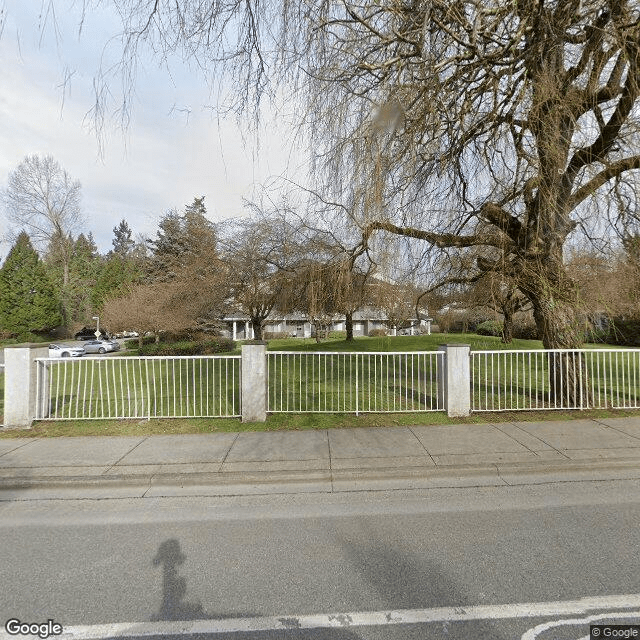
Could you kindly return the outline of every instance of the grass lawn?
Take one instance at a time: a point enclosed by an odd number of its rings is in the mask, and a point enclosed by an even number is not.
[[[117,420],[54,421],[38,421],[29,429],[0,430],[0,438],[34,437],[142,435],[191,434],[256,431],[302,430],[340,428],[379,427],[497,423],[515,421],[528,421],[612,418],[617,417],[636,417],[640,421],[640,410],[586,410],[582,411],[548,411],[477,413],[467,418],[449,418],[443,413],[379,414],[368,414],[357,416],[349,414],[270,414],[265,423],[243,423],[237,418],[218,419],[212,418]]]
[[[352,343],[340,338],[330,338],[317,343],[314,338],[294,338],[268,341],[268,351],[326,351],[369,352],[436,351],[441,344],[469,344],[472,351],[476,350],[543,349],[541,341],[533,340],[514,340],[510,345],[502,344],[499,337],[483,336],[475,334],[437,334],[414,336],[357,337]]]

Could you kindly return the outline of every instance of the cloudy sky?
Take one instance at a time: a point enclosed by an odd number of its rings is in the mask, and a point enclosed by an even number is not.
[[[124,217],[136,234],[154,234],[160,216],[172,207],[181,208],[196,196],[205,195],[209,215],[214,220],[244,213],[242,198],[252,198],[260,185],[283,173],[300,179],[303,161],[292,149],[290,134],[284,125],[277,128],[269,117],[261,134],[259,154],[252,143],[243,143],[243,133],[233,118],[220,121],[211,107],[214,101],[203,78],[179,62],[171,60],[169,72],[148,60],[138,77],[131,121],[125,132],[118,128],[118,117],[107,113],[102,154],[89,113],[94,103],[93,80],[99,68],[119,59],[117,43],[107,44],[120,29],[116,17],[106,9],[89,11],[79,36],[82,0],[19,0],[6,0],[0,4],[4,21],[0,46],[0,188],[6,187],[8,175],[27,154],[53,155],[67,172],[82,183],[83,205],[87,232],[91,230],[102,253],[111,248],[112,228]],[[0,214],[0,237],[9,230],[3,210]],[[0,246],[0,256],[7,256],[7,242]],[[111,84],[115,94],[118,90],[117,82]],[[55,22],[50,10],[55,6]],[[114,98],[113,109],[120,103]]]

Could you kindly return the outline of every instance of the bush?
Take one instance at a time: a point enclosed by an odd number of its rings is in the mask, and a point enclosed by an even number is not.
[[[513,327],[513,338],[516,339],[535,340],[539,339],[537,326],[533,320],[514,320]]]
[[[277,339],[286,339],[292,337],[292,335],[290,332],[280,331],[263,331],[263,338],[265,341]]]
[[[635,347],[640,346],[640,317],[628,318],[617,317],[612,319],[610,333],[607,342],[613,345]]]
[[[503,326],[500,322],[493,320],[488,320],[481,323],[476,326],[475,330],[477,334],[485,336],[489,336],[500,337],[502,334]]]
[[[368,336],[371,337],[382,337],[387,336],[387,330],[382,328],[377,328],[379,329],[374,329],[369,331]]]
[[[346,339],[347,333],[346,331],[341,331],[335,330],[337,331],[333,331],[329,332],[329,338],[340,339]]]
[[[139,355],[148,356],[182,356],[205,355],[211,355],[230,352],[235,349],[236,344],[233,340],[226,338],[218,338],[205,341],[182,341],[169,344],[164,342],[147,344],[137,351]]]
[[[139,341],[138,337],[124,340],[125,347],[128,349],[138,349]],[[155,343],[155,336],[144,336],[142,343],[144,345],[150,345]]]

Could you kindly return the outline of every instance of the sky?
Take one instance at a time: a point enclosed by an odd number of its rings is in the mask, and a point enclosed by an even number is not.
[[[90,111],[94,103],[93,82],[99,68],[119,59],[117,43],[110,39],[120,31],[117,18],[107,7],[87,13],[80,35],[78,29],[81,19],[82,0],[15,0],[0,0],[0,17],[3,21],[0,49],[0,187],[5,189],[9,175],[27,155],[52,155],[71,176],[81,182],[85,233],[92,232],[101,253],[111,249],[112,229],[124,217],[135,234],[154,235],[160,217],[172,208],[181,208],[203,194],[210,219],[217,220],[247,214],[242,198],[255,199],[262,185],[283,174],[299,180],[304,164],[286,126],[267,114],[258,147],[245,134],[249,127],[238,124],[234,116],[220,120],[211,106],[214,100],[204,78],[176,59],[169,61],[170,71],[147,59],[137,78],[131,122],[123,131],[114,109],[119,103],[116,99],[106,117],[103,145],[92,129]],[[9,228],[4,211],[0,209],[0,237],[6,238]],[[0,247],[0,258],[6,256],[10,246],[5,238]],[[115,80],[111,85],[115,94],[119,88]],[[55,7],[55,21],[50,10]]]

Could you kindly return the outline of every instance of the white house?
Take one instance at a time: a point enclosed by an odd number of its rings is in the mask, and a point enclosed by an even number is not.
[[[389,327],[387,315],[381,310],[370,307],[366,307],[353,313],[353,336],[367,336],[373,331],[379,329],[388,330],[390,335],[396,335],[400,333],[407,335],[412,335],[424,332],[430,333],[432,319],[425,316],[417,320],[413,318],[407,326],[399,327]],[[287,334],[291,337],[309,338],[315,335],[315,328],[304,315],[295,313],[269,318],[265,321],[262,332]],[[222,319],[226,326],[222,333],[234,340],[254,339],[254,332],[248,315],[242,313],[228,314]],[[332,320],[328,331],[346,331],[346,320],[344,315],[336,315]]]

